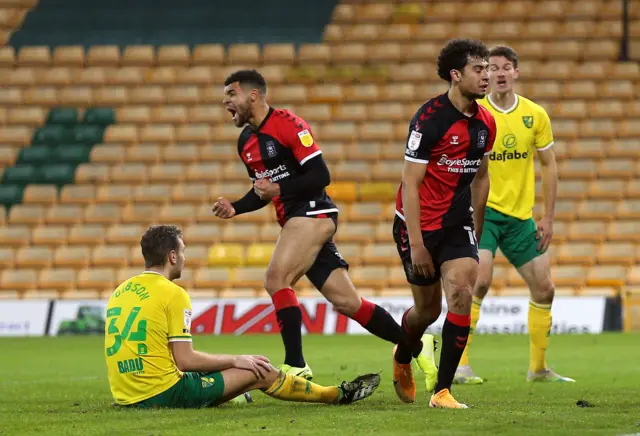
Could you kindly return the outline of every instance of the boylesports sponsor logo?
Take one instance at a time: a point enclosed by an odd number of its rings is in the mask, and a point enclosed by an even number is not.
[[[286,165],[280,164],[277,168],[264,170],[265,171],[256,171],[255,178],[258,179],[269,178],[273,182],[283,179],[290,176],[290,174],[287,170]]]
[[[529,157],[529,153],[526,151],[521,153],[516,150],[510,151],[504,150],[500,153],[496,153],[498,152],[492,151],[489,155],[489,159],[492,161],[502,161],[515,160],[526,159]]]
[[[453,173],[476,173],[480,165],[481,165],[482,159],[478,159],[472,160],[466,158],[460,159],[449,159],[446,154],[441,156],[437,163],[440,166],[447,166],[447,171]]]

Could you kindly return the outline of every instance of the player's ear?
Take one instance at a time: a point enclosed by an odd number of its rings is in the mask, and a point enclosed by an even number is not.
[[[515,68],[514,71],[514,78],[517,79],[519,78],[520,72],[518,68]]]
[[[169,261],[171,265],[175,265],[177,263],[178,257],[177,253],[175,250],[171,250],[169,253]]]
[[[461,73],[459,70],[453,69],[449,71],[451,76],[452,82],[459,82],[461,79]]]

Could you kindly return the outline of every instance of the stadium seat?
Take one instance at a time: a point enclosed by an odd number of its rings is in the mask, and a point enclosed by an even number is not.
[[[77,277],[76,288],[80,290],[85,289],[110,289],[115,288],[116,281],[115,280],[115,271],[111,268],[91,268],[91,269],[79,271]]]
[[[70,268],[56,268],[54,269],[46,269],[40,272],[38,278],[38,287],[44,289],[65,290],[74,288],[76,281],[76,271]]]
[[[0,289],[7,290],[23,290],[32,289],[37,287],[37,271],[33,269],[12,269],[8,270],[5,270],[0,273]]]
[[[245,261],[245,249],[243,245],[238,243],[217,243],[212,245],[208,251],[207,260],[207,265],[212,266],[217,266],[234,267],[243,265]]]
[[[67,228],[62,226],[55,226],[48,225],[44,226],[38,227],[33,230],[31,240],[36,246],[59,246],[67,243]]]
[[[229,285],[234,288],[245,288],[262,289],[264,285],[265,275],[265,269],[262,267],[253,267],[247,266],[234,269],[233,282]]]

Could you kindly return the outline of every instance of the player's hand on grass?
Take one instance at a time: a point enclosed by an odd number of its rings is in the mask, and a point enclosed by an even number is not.
[[[280,195],[280,187],[278,183],[274,183],[267,179],[257,179],[254,184],[254,190],[259,197],[263,200],[269,200],[275,197]]]
[[[228,200],[223,197],[219,197],[215,204],[213,206],[212,210],[215,216],[223,219],[227,219],[231,218],[236,214],[235,210],[231,204],[229,200]]]
[[[416,274],[426,277],[432,277],[435,273],[432,259],[428,251],[424,245],[420,245],[411,247],[411,253],[413,269]]]
[[[263,356],[243,355],[235,356],[234,365],[235,368],[248,370],[253,372],[256,377],[259,378],[264,379],[269,372],[271,371],[272,367],[269,361],[269,359]]]
[[[539,240],[538,249],[540,251],[546,251],[551,241],[553,234],[553,222],[551,218],[547,218],[545,217],[540,220],[537,225],[536,239]]]

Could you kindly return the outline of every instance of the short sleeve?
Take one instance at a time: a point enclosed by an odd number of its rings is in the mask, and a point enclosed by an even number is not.
[[[554,141],[550,119],[546,111],[541,107],[539,113],[538,119],[539,118],[534,141],[534,145],[537,150],[544,150],[549,148],[554,145]],[[534,119],[534,124],[536,121]]]
[[[433,149],[438,141],[437,129],[434,123],[430,120],[425,120],[420,123],[411,127],[407,140],[405,151],[405,160],[415,163],[427,164],[429,161],[431,153]]]
[[[283,126],[286,130],[287,146],[291,149],[296,159],[300,165],[304,165],[309,160],[323,153],[322,152],[317,143],[310,128],[306,122],[299,117],[295,117],[291,122],[284,121]]]
[[[190,298],[186,291],[185,292],[181,287],[170,300],[167,313],[168,327],[168,338],[169,342],[192,341],[191,328],[192,308]]]
[[[494,117],[492,116],[491,116],[489,124],[489,130],[488,141],[487,146],[486,146],[484,155],[489,155],[492,151],[493,147],[497,134],[497,125]]]

